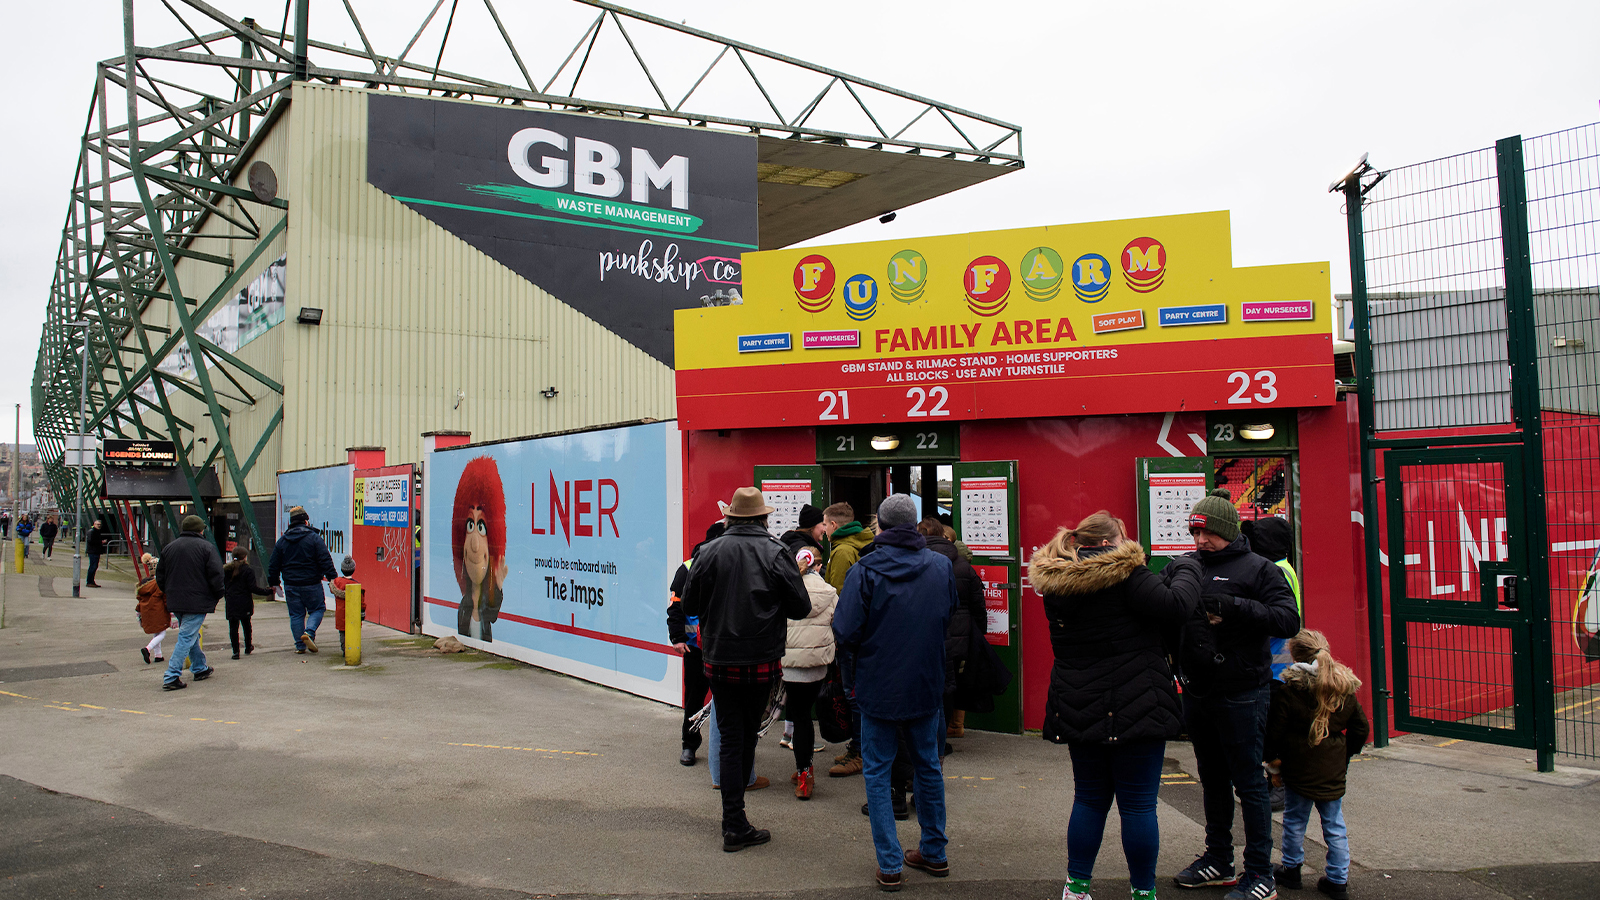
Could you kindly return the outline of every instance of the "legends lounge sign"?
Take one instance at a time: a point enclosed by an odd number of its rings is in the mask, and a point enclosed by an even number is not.
[[[143,441],[120,439],[106,439],[101,446],[102,461],[109,465],[161,468],[170,468],[177,466],[177,460],[175,444],[169,441]]]

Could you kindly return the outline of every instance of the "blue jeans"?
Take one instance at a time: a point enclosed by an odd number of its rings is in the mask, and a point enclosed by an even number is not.
[[[101,554],[88,554],[89,566],[85,582],[90,584],[94,583],[95,578],[100,562]]]
[[[1214,860],[1233,864],[1232,830],[1235,792],[1238,796],[1245,837],[1244,870],[1253,876],[1271,876],[1271,808],[1269,785],[1262,768],[1264,738],[1270,699],[1268,685],[1231,694],[1217,694],[1200,698],[1191,691],[1184,696],[1185,725],[1191,738],[1202,788],[1206,827],[1206,851]]]
[[[308,633],[315,639],[317,629],[323,620],[325,609],[325,599],[321,583],[309,585],[285,585],[285,596],[293,640],[297,650],[304,649],[302,634]]]
[[[1286,866],[1300,865],[1304,860],[1304,839],[1313,805],[1317,810],[1321,823],[1324,842],[1327,847],[1325,874],[1330,881],[1347,884],[1350,858],[1346,827],[1342,813],[1342,799],[1312,801],[1289,788],[1286,792],[1286,801],[1283,818],[1282,863]]]
[[[1074,779],[1074,801],[1067,834],[1068,872],[1073,879],[1090,880],[1101,847],[1106,820],[1114,798],[1118,809],[1123,849],[1129,868],[1131,887],[1136,890],[1154,890],[1159,841],[1156,806],[1165,744],[1161,739],[1116,744],[1069,743]]]
[[[206,617],[205,613],[175,613],[179,623],[179,629],[176,644],[169,653],[169,664],[164,675],[164,683],[169,683],[179,680],[183,669],[185,658],[189,656],[191,674],[202,674],[210,669],[198,639],[200,630]]]
[[[945,738],[942,709],[922,718],[904,721],[880,719],[862,711],[860,736],[865,784],[872,833],[879,871],[895,874],[903,869],[903,857],[894,819],[891,798],[891,771],[899,744],[899,734],[903,729],[914,772],[913,779],[917,818],[921,828],[919,851],[923,858],[933,864],[946,861],[946,814],[944,784],[939,753]]]

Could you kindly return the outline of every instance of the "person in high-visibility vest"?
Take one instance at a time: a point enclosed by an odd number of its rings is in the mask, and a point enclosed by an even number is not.
[[[1275,563],[1284,575],[1294,597],[1297,613],[1304,619],[1302,592],[1300,580],[1289,559],[1293,552],[1293,539],[1292,528],[1286,520],[1276,517],[1268,517],[1242,523],[1241,530],[1250,541],[1251,551]],[[1272,672],[1274,679],[1281,681],[1283,671],[1294,662],[1287,649],[1288,639],[1272,638],[1270,642]]]

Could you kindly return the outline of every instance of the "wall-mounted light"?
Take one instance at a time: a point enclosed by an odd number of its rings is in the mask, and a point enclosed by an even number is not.
[[[301,307],[296,319],[297,323],[318,326],[322,318],[323,310],[319,308]]]
[[[900,443],[898,437],[893,435],[885,436],[873,436],[871,439],[871,445],[874,450],[879,451],[891,451],[897,449]]]
[[[553,385],[539,391],[540,394],[547,399],[554,399],[558,394],[559,392]]]
[[[1243,440],[1260,441],[1271,439],[1275,433],[1275,427],[1270,424],[1265,423],[1261,424],[1250,424],[1242,426],[1239,433]]]

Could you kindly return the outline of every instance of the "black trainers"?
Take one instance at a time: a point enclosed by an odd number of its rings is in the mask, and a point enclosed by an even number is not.
[[[1175,883],[1180,887],[1193,888],[1212,886],[1234,886],[1240,881],[1231,861],[1222,861],[1204,853],[1174,878]]]
[[[748,827],[743,832],[723,832],[723,852],[737,852],[747,847],[762,845],[770,841],[770,831]]]
[[[187,684],[180,679],[164,682],[162,688],[165,691],[174,691],[186,688]]]
[[[197,682],[209,679],[215,673],[215,668],[211,667],[199,673],[192,673],[192,680]]]
[[[1290,889],[1299,890],[1303,888],[1302,865],[1286,866],[1279,864],[1274,866],[1274,879],[1278,886]]]
[[[1335,900],[1349,900],[1348,883],[1334,882],[1324,876],[1319,879],[1315,889]]]
[[[1277,900],[1278,895],[1273,877],[1269,875],[1260,876],[1248,873],[1240,880],[1236,887],[1225,894],[1223,900]]]

